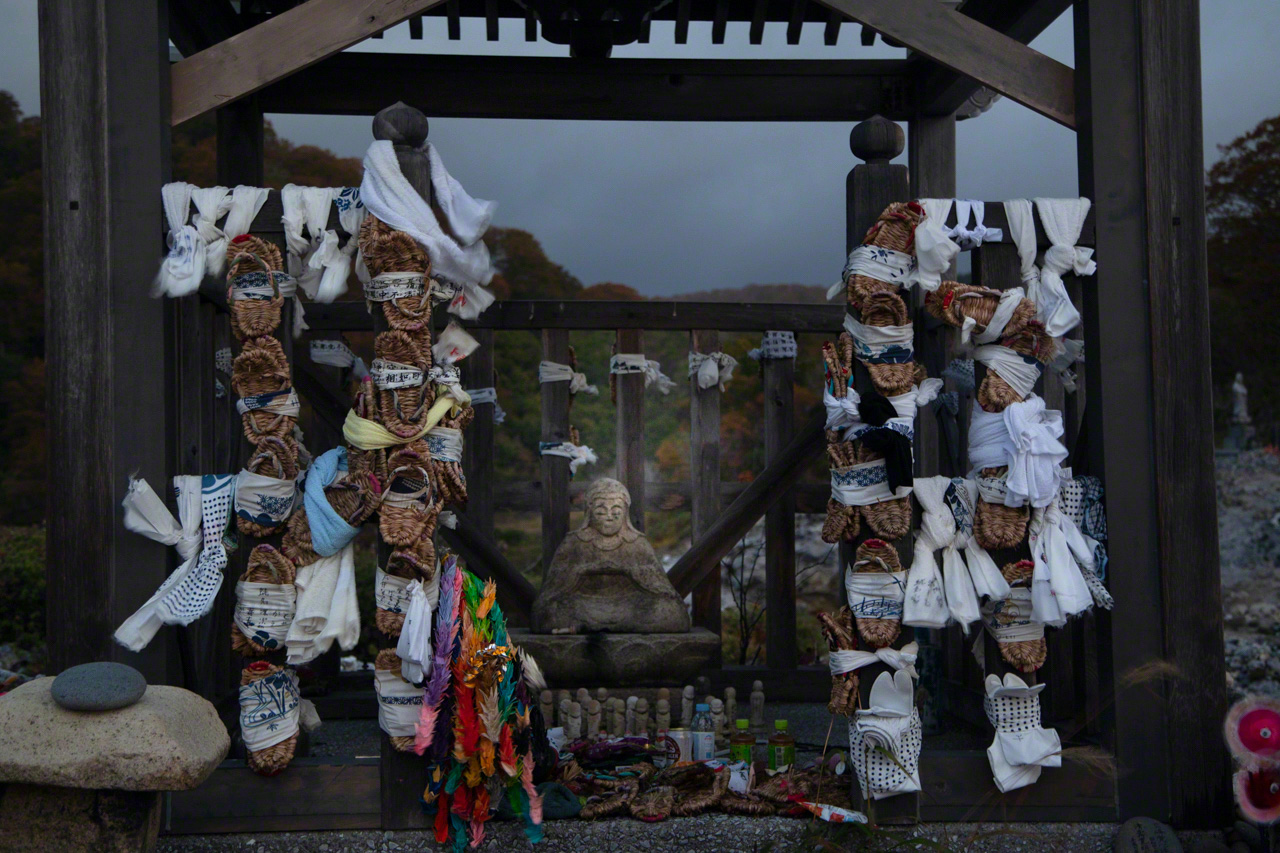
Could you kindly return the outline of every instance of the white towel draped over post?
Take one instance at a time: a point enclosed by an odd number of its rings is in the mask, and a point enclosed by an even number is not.
[[[688,352],[689,377],[697,377],[698,387],[704,389],[718,386],[721,392],[725,391],[726,383],[732,379],[734,370],[738,364],[736,359],[724,352],[701,353],[697,352]]]
[[[915,250],[917,265],[916,275],[919,286],[926,291],[935,291],[940,287],[942,275],[948,271],[960,248],[949,236],[945,223],[949,211],[953,203],[952,199],[941,199],[927,198],[918,200],[926,215],[915,229]]]
[[[643,354],[619,353],[612,356],[610,360],[610,372],[616,375],[643,374],[646,388],[656,384],[658,391],[665,396],[675,387],[675,381],[662,372],[658,361],[649,359]]]
[[[1084,276],[1093,275],[1097,264],[1091,259],[1094,250],[1076,245],[1092,202],[1086,198],[1048,199],[1036,197],[1035,205],[1051,247],[1046,251],[1035,298],[1039,318],[1044,324],[1047,333],[1054,337],[1060,337],[1080,323],[1080,316],[1071,301],[1061,277],[1069,273]]]
[[[192,191],[191,199],[196,208],[195,227],[206,247],[205,254],[206,258],[205,269],[207,275],[214,278],[221,276],[225,267],[228,236],[216,223],[230,211],[232,200],[228,188],[220,186],[207,188],[197,188]]]

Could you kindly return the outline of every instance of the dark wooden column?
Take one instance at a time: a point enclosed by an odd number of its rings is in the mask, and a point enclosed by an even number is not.
[[[699,388],[696,375],[689,377],[690,405],[691,542],[695,542],[707,532],[720,514],[721,505],[720,432],[720,413],[721,393],[718,386],[705,389]],[[693,625],[720,633],[722,626],[722,592],[723,570],[711,572],[692,592]],[[691,351],[710,353],[720,350],[719,332],[714,330],[695,330],[690,333]]]
[[[495,426],[493,416],[496,404],[487,403],[474,406],[476,414],[467,432],[464,448],[464,471],[467,478],[468,501],[465,512],[482,536],[492,540],[494,533],[494,504],[493,499]],[[471,331],[480,346],[461,364],[465,385],[469,389],[495,386],[494,351],[494,332],[490,329],[476,329]]]
[[[1099,619],[1103,635],[1110,634],[1110,654],[1102,654],[1103,681],[1114,686],[1114,724],[1120,818],[1146,814],[1185,826],[1222,826],[1232,813],[1228,783],[1229,763],[1220,732],[1226,704],[1213,462],[1204,217],[1198,7],[1196,0],[1081,0],[1075,4],[1076,82],[1081,192],[1096,202],[1098,271],[1085,285],[1088,465],[1105,482],[1115,616]],[[1164,659],[1179,673],[1165,683],[1129,684],[1127,677],[1135,668]]]
[[[544,581],[555,552],[568,530],[569,518],[569,501],[570,459],[553,455],[543,455],[541,459],[542,481],[542,574]],[[541,383],[541,442],[564,442],[569,440],[569,381]],[[570,360],[568,331],[545,328],[542,332],[542,360],[568,365]]]
[[[644,417],[645,379],[642,373],[616,375],[617,399],[616,462],[619,480],[626,486],[631,496],[631,518],[637,529],[643,531],[645,527],[645,440]],[[644,353],[643,331],[636,329],[619,329],[617,333],[617,353]]]
[[[47,573],[48,588],[47,623],[51,673],[85,661],[117,659],[139,668],[151,683],[165,683],[178,676],[168,630],[162,630],[143,653],[127,653],[111,640],[115,628],[153,594],[171,566],[170,549],[124,529],[120,505],[130,474],[146,478],[161,495],[169,492],[173,458],[166,429],[166,305],[148,293],[161,251],[152,236],[165,231],[160,192],[169,175],[167,5],[155,0],[61,2],[42,0],[39,10],[44,217],[48,446]]]
[[[796,628],[795,547],[795,519],[796,503],[794,490],[788,489],[765,514],[765,588],[768,607],[766,613],[766,662],[771,669],[792,670],[798,665]],[[765,358],[761,357],[764,412],[764,433],[766,465],[774,463],[792,439],[794,430],[794,358]]]

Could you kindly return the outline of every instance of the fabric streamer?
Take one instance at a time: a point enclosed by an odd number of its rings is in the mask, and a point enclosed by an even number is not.
[[[896,410],[887,398],[875,391],[871,391],[861,397],[858,408],[864,427],[856,427],[850,431],[865,447],[881,455],[884,461],[888,488],[895,492],[902,486],[911,484],[913,467],[912,448],[914,409],[910,418],[898,418]]]
[[[980,248],[984,242],[1000,242],[1003,238],[1003,230],[998,228],[989,228],[984,224],[985,208],[984,202],[979,200],[965,200],[955,199],[954,203],[956,212],[956,224],[947,235],[963,250],[969,250]],[[968,227],[971,215],[974,223],[973,228]]]
[[[223,225],[223,232],[231,239],[249,232],[252,223],[269,197],[270,189],[243,185],[238,185],[232,190],[230,207]]]
[[[395,229],[407,233],[426,249],[435,277],[460,286],[461,290],[452,300],[448,310],[464,319],[473,319],[493,301],[493,295],[483,287],[491,281],[494,273],[488,250],[481,238],[488,228],[496,206],[494,202],[473,199],[446,170],[434,146],[429,141],[424,144],[431,171],[431,196],[446,217],[447,230],[436,218],[431,206],[402,174],[392,142],[379,139],[370,145],[364,161],[365,172],[360,189],[360,198],[370,214]]]
[[[121,646],[136,652],[145,648],[163,624],[188,625],[209,611],[221,586],[228,557],[222,537],[230,518],[236,478],[229,475],[179,475],[173,481],[178,511],[177,521],[145,480],[130,480],[128,491],[122,502],[125,528],[155,541],[175,547],[183,561],[148,600],[115,631],[114,638]]]
[[[1041,371],[1041,364],[1034,358],[1020,354],[1008,347],[996,344],[987,344],[976,348],[973,353],[974,360],[982,364],[995,373],[1003,380],[1021,397],[1025,399],[1032,396]]]
[[[239,690],[241,735],[246,749],[251,752],[258,752],[286,741],[298,733],[301,703],[296,672],[289,670],[282,670],[242,686]]]
[[[913,361],[914,329],[911,324],[899,326],[868,326],[861,323],[851,314],[845,314],[844,327],[854,339],[855,349],[855,357],[864,362],[876,364],[898,364]]]
[[[236,602],[233,612],[233,622],[243,634],[270,652],[284,645],[288,631],[294,617],[296,604],[296,587],[292,584],[279,584],[238,581],[236,587]]]
[[[999,599],[1009,595],[1009,584],[986,550],[978,543],[973,533],[973,522],[979,490],[974,481],[954,477],[947,487],[944,497],[955,521],[958,536],[964,539],[963,549],[968,576],[974,591],[979,599],[988,598]]]
[[[1035,300],[1039,317],[1044,324],[1047,333],[1054,337],[1061,337],[1080,323],[1081,318],[1071,301],[1061,277],[1069,272],[1081,276],[1094,275],[1097,263],[1092,260],[1093,250],[1075,245],[1080,235],[1091,204],[1088,198],[1049,199],[1036,197],[1035,205],[1051,247],[1046,251]]]
[[[198,230],[188,223],[192,193],[195,187],[187,182],[171,182],[162,187],[162,202],[168,227],[166,239],[168,250],[153,283],[152,296],[180,297],[196,292],[205,274],[206,254],[206,245]]]
[[[830,469],[831,477],[832,497],[845,506],[868,506],[873,504],[904,497],[911,493],[911,485],[904,485],[893,491],[889,487],[885,460],[881,459],[850,466]]]
[[[1092,606],[1093,596],[1084,578],[1084,572],[1092,573],[1094,564],[1092,549],[1079,530],[1061,511],[1056,499],[1047,506],[1034,511],[1030,522],[1028,539],[1034,564],[1031,588],[1034,620],[1057,627],[1064,625],[1068,617],[1086,611]]]
[[[401,660],[401,674],[403,679],[419,685],[431,672],[433,651],[431,642],[433,615],[438,602],[441,573],[437,570],[428,581],[412,580],[404,590],[409,600],[404,622],[397,646],[397,654]]]
[[[378,719],[381,730],[391,737],[413,737],[416,732],[415,724],[418,719],[423,703],[423,689],[415,686],[388,670],[380,670],[374,669],[374,686],[378,701]]]
[[[942,628],[953,618],[967,634],[969,624],[978,618],[978,604],[967,570],[958,554],[966,543],[945,500],[945,493],[951,482],[946,477],[915,478],[913,491],[922,511],[921,523],[915,538],[912,564],[909,570],[903,615],[904,624],[917,627]],[[933,553],[944,548],[945,586]],[[949,598],[957,599],[953,605]]]
[[[369,280],[370,276],[359,247],[359,233],[367,212],[361,199],[359,187],[343,187],[334,198],[334,204],[338,211],[339,223],[344,231],[349,235],[347,242],[340,250],[349,258],[359,281],[363,284]],[[342,281],[342,287],[337,296],[346,292],[346,276]],[[322,292],[326,288],[322,282]]]
[[[232,201],[229,188],[219,186],[207,188],[194,188],[191,194],[191,200],[197,209],[193,224],[205,245],[205,273],[211,277],[220,277],[225,267],[228,235],[217,226],[217,221],[229,212]]]
[[[788,331],[766,330],[763,335],[760,347],[751,349],[748,353],[748,357],[754,360],[771,359],[795,358],[797,354],[797,346],[793,332]]]
[[[463,360],[478,348],[479,342],[462,327],[451,321],[439,335],[432,347],[433,360],[436,365],[453,365]]]
[[[1059,375],[1065,392],[1073,392],[1077,391],[1077,375],[1070,369],[1075,363],[1084,361],[1084,354],[1085,344],[1083,340],[1066,338],[1058,339],[1059,351],[1046,367]]]
[[[1032,203],[1025,199],[1012,199],[1002,202],[1010,230],[1010,236],[1019,253],[1021,278],[1029,298],[1039,306],[1040,271],[1036,265],[1037,249]]]
[[[374,358],[370,370],[370,375],[375,386],[381,390],[391,390],[411,387],[416,388],[424,384],[426,374],[421,368],[381,358]]]
[[[888,619],[897,619],[902,617],[908,572],[904,571],[894,572],[874,571],[862,572],[847,570],[845,574],[845,585],[848,598],[848,606],[855,618]]]
[[[425,291],[426,274],[419,272],[386,272],[373,277],[362,286],[366,303],[393,301],[398,299],[421,296]]]
[[[575,445],[570,442],[539,442],[539,454],[564,457],[570,460],[570,473],[572,477],[581,466],[588,463],[595,464],[598,460],[594,451],[586,445]]]
[[[830,650],[829,655],[829,667],[833,675],[845,674],[875,663],[882,663],[894,670],[904,671],[914,678],[919,677],[914,665],[917,659],[918,643],[912,642],[899,649],[894,649],[887,647],[877,649],[873,652],[857,650]]]
[[[462,462],[464,444],[463,433],[458,429],[437,426],[428,432],[425,438],[431,458],[436,461],[458,463]]]
[[[295,585],[297,589],[296,615],[286,638],[288,664],[295,665],[309,662],[328,650],[336,640],[343,651],[354,648],[359,639],[360,626],[355,584],[354,543],[349,543],[337,553],[298,569]]]
[[[441,420],[447,411],[447,407],[432,421],[430,411],[427,418],[414,433],[408,436],[400,436],[390,432],[380,423],[357,415],[353,409],[348,411],[343,427],[343,435],[346,442],[351,445],[363,450],[372,450],[399,446],[415,441],[423,436]]]
[[[1062,746],[1057,731],[1042,727],[1039,694],[1047,685],[1043,683],[1030,687],[1017,675],[1008,672],[1002,681],[998,675],[989,675],[985,682],[984,710],[995,729],[995,737],[987,752],[996,787],[1003,793],[1032,784],[1038,780],[1043,767],[1060,767]]]
[[[949,199],[937,199],[927,198],[918,200],[925,213],[925,217],[917,226],[914,233],[914,244],[917,263],[916,281],[923,290],[933,292],[940,287],[942,275],[948,271],[960,248],[948,235],[945,222],[953,201]]]
[[[883,282],[897,284],[908,289],[915,283],[917,276],[917,262],[915,256],[888,248],[868,245],[857,246],[849,255],[847,262],[842,272],[841,280],[830,287],[827,292],[827,299],[833,299],[845,292],[847,282],[851,276],[858,275],[866,276]]]
[[[281,189],[282,216],[281,220],[285,236],[288,272],[299,280],[302,290],[310,298],[315,300],[324,268],[312,268],[309,262],[325,241],[330,205],[336,190],[332,188],[299,185],[288,183]]]
[[[1011,404],[1001,413],[990,413],[975,405],[971,415],[969,435],[969,456],[974,474],[984,468],[1008,466],[1006,506],[1047,506],[1057,495],[1064,476],[1061,463],[1069,454],[1059,440],[1064,432],[1061,413],[1055,410],[1046,410],[1044,400],[1032,394],[1024,401]]]
[[[472,407],[488,404],[493,404],[493,422],[500,425],[504,422],[506,414],[498,402],[496,388],[492,387],[467,389],[466,393],[471,399]]]
[[[355,355],[344,340],[336,339],[326,339],[314,340],[310,342],[309,350],[312,361],[318,364],[342,368],[350,368],[354,377],[359,380],[370,374],[362,359]]]
[[[359,533],[359,528],[354,527],[338,514],[326,497],[324,489],[348,471],[347,448],[340,446],[331,449],[315,459],[306,476],[303,497],[314,551],[324,557],[333,556],[347,546]]]
[[[738,365],[737,360],[723,352],[702,353],[690,351],[688,355],[690,377],[697,377],[698,387],[704,389],[718,386],[721,392],[725,391],[727,382],[733,378],[733,371]]]
[[[895,673],[883,672],[876,678],[870,693],[868,708],[858,710],[850,726],[850,754],[864,799],[879,799],[920,790],[918,766],[922,740],[922,726],[915,704],[912,678],[908,672],[901,670]]]
[[[585,374],[573,370],[572,366],[549,361],[541,361],[539,365],[539,383],[543,384],[553,382],[568,381],[570,394],[586,393],[594,396],[599,394],[597,386],[589,384]]]
[[[640,373],[644,375],[646,389],[656,384],[659,392],[665,396],[675,387],[675,382],[662,372],[659,362],[648,359],[642,354],[619,353],[612,356],[610,360],[610,373],[617,375],[627,375]]]

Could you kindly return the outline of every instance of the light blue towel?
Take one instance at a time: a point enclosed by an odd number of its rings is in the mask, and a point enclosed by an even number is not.
[[[346,447],[338,446],[326,452],[314,460],[305,478],[304,501],[310,528],[313,550],[322,556],[332,556],[342,550],[358,534],[359,529],[348,524],[333,508],[325,497],[324,488],[348,470]]]

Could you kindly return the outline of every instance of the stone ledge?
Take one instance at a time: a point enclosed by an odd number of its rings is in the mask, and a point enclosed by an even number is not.
[[[718,635],[706,629],[696,628],[687,633],[649,634],[535,634],[519,629],[511,631],[512,641],[533,656],[552,687],[603,686],[654,687],[688,683],[697,676],[719,665],[721,642]]]

